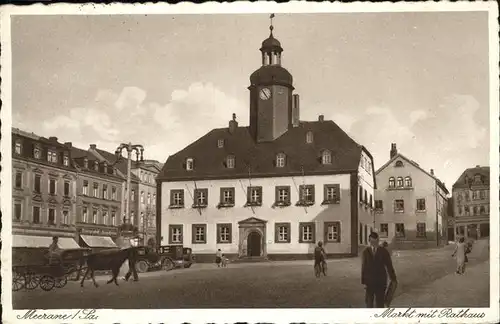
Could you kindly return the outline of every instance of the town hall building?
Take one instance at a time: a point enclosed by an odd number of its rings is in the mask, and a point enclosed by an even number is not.
[[[249,127],[239,127],[234,113],[227,127],[212,130],[182,150],[169,157],[157,178],[157,191],[158,197],[157,240],[161,245],[180,244],[192,248],[198,261],[213,261],[217,250],[232,258],[297,259],[311,257],[317,241],[323,241],[327,254],[334,256],[356,256],[360,248],[368,242],[368,235],[373,229],[373,211],[375,180],[372,157],[368,150],[351,139],[336,123],[321,116],[315,121],[300,121],[299,97],[294,91],[292,75],[281,64],[283,47],[273,35],[272,25],[270,36],[261,44],[262,66],[250,75]]]

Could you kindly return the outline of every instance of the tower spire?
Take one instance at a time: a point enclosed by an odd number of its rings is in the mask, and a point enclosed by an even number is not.
[[[270,16],[270,25],[269,30],[270,28],[270,33],[271,37],[273,36],[272,33],[274,28],[273,25],[273,19],[275,16],[275,15],[273,12]]]

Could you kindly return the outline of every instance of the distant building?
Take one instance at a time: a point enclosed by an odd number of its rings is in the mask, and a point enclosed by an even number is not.
[[[243,258],[262,258],[277,259],[310,258],[317,241],[323,241],[328,255],[356,256],[360,247],[367,244],[367,238],[373,227],[373,195],[375,184],[372,155],[365,148],[354,141],[336,124],[319,116],[318,121],[300,121],[298,94],[293,94],[293,77],[281,64],[282,46],[272,33],[262,44],[262,66],[250,76],[250,127],[239,127],[234,115],[227,128],[214,129],[184,149],[169,157],[157,179],[159,200],[158,239],[162,244],[181,244],[192,248],[199,261],[213,261],[216,250],[220,248],[227,256]]]
[[[482,237],[488,237],[490,229],[489,225],[490,219],[490,167],[483,167],[478,165],[474,168],[466,169],[454,184],[452,190],[454,205],[455,223],[454,221],[455,232],[457,235],[475,239]]]
[[[78,247],[75,241],[76,237],[76,216],[77,212],[76,195],[77,191],[76,187],[77,171],[73,163],[71,153],[71,146],[59,143],[56,137],[45,138],[16,129],[12,129],[12,194],[12,221],[13,246],[49,246],[53,236],[58,236],[61,247],[66,248]]]
[[[99,247],[106,246],[106,241],[109,242],[116,239],[118,235],[118,227],[121,223],[121,216],[123,208],[123,196],[125,180],[123,176],[118,175],[116,170],[111,164],[106,161],[102,161],[95,155],[92,152],[95,146],[91,145],[89,150],[84,150],[73,147],[72,152],[73,160],[78,173],[77,186],[77,230],[80,235],[80,243],[82,246]]]
[[[445,185],[434,175],[434,171],[427,172],[416,163],[398,152],[395,143],[391,144],[390,159],[376,172],[377,188],[375,192],[375,222],[382,240],[386,240],[396,248],[422,248],[442,245],[447,243],[447,197],[449,193]]]

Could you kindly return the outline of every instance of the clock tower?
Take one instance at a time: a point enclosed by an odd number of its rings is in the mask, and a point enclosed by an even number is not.
[[[298,117],[298,112],[292,111],[293,89],[293,77],[286,69],[281,66],[282,55],[283,49],[280,43],[273,35],[273,26],[271,20],[270,32],[270,37],[263,41],[260,49],[262,58],[262,66],[257,70],[251,74],[250,79],[251,84],[248,88],[250,92],[250,130],[253,137],[257,142],[267,142],[275,140],[286,132],[293,125],[292,116]],[[275,15],[271,15],[272,20]]]

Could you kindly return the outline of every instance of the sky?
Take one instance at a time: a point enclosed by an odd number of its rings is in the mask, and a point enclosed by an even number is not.
[[[165,162],[167,158],[214,128],[226,127],[234,112],[241,127],[249,124],[249,75],[261,66],[260,44],[269,34],[269,16],[265,14],[217,15],[14,16],[12,22],[13,126],[45,137],[56,136],[59,140],[86,149],[91,144],[113,152],[120,143],[129,141],[145,146],[145,158]],[[450,188],[465,168],[489,164],[489,138],[488,21],[487,12],[421,12],[406,13],[277,14],[274,20],[274,35],[283,46],[282,65],[293,74],[295,91],[300,95],[301,120],[316,120],[320,114],[336,122],[354,139],[372,153],[376,169],[388,161],[391,143],[396,143],[399,152],[418,163],[426,170],[434,169],[437,176]]]

